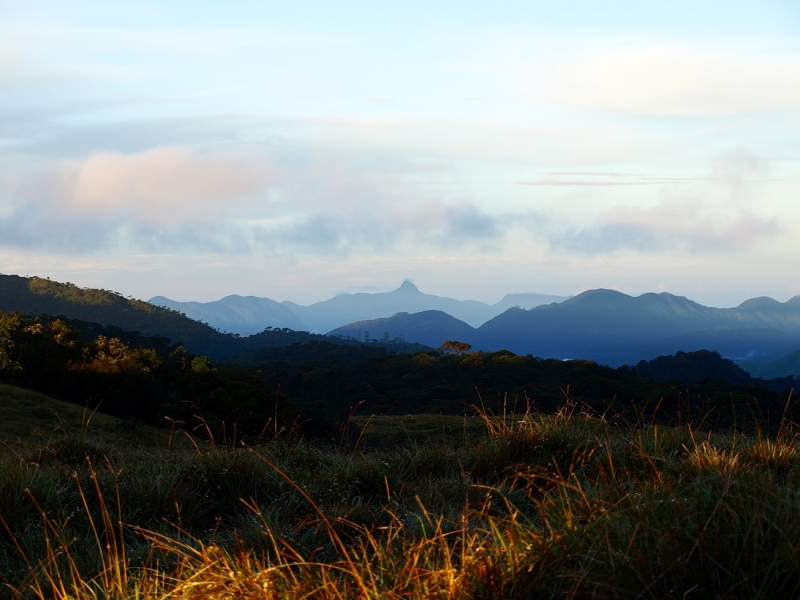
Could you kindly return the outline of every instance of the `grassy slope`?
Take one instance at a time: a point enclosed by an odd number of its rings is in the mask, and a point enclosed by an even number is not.
[[[77,405],[57,400],[36,392],[0,383],[0,454],[23,453],[46,446],[50,443],[68,437],[81,437],[99,446],[128,449],[134,447],[154,449],[167,448],[170,442],[170,431],[128,422],[98,412],[94,414]],[[174,436],[173,443],[185,448],[188,443],[186,435]]]
[[[320,447],[281,438],[253,449],[209,448],[207,452],[179,454],[169,460],[146,460],[126,454],[114,458],[114,469],[47,464],[35,467],[0,461],[0,474],[12,492],[0,496],[2,514],[39,575],[40,589],[15,547],[0,535],[0,559],[13,597],[89,599],[98,598],[311,598],[318,599],[411,598],[800,598],[800,562],[796,557],[800,532],[800,461],[796,437],[787,429],[780,439],[723,434],[704,436],[686,427],[617,428],[610,422],[573,413],[518,418],[504,423],[486,421],[487,431],[477,442],[416,444],[370,451],[348,447]],[[48,525],[55,546],[42,542],[43,521],[25,501],[28,488],[53,519]],[[429,428],[437,419],[404,421],[401,428]],[[61,581],[69,593],[57,594],[50,584]],[[115,527],[116,519],[145,529]],[[120,514],[113,498],[120,492]],[[181,522],[181,532],[168,524]],[[94,538],[94,525],[104,533]]]

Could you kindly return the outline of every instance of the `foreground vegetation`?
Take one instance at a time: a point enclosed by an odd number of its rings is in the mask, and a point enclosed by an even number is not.
[[[0,464],[0,562],[5,596],[16,598],[613,598],[751,598],[800,597],[800,460],[792,424],[786,421],[774,436],[703,432],[690,425],[617,424],[568,402],[556,414],[482,415],[480,429],[473,420],[433,416],[361,419],[339,444],[306,441],[283,434],[251,446],[212,440],[177,446],[174,439],[141,443],[114,444],[96,437],[92,420],[71,432],[66,424],[39,444],[10,445]],[[427,435],[419,440],[415,422]],[[386,439],[392,429],[402,438]]]

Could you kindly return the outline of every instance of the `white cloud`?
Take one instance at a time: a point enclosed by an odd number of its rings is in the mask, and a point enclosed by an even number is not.
[[[783,232],[777,221],[758,201],[770,184],[769,167],[746,149],[739,148],[718,155],[713,166],[705,176],[672,179],[636,176],[624,173],[570,172],[549,174],[554,181],[535,182],[535,185],[559,185],[582,186],[656,185],[659,197],[657,202],[620,203],[597,211],[584,226],[553,228],[547,234],[552,246],[584,254],[604,254],[625,250],[633,250],[651,255],[660,252],[718,253],[740,251]]]
[[[687,202],[682,205],[663,205],[648,209],[636,207],[619,207],[604,214],[600,220],[600,228],[621,233],[623,237],[627,234],[632,234],[634,238],[648,236],[654,245],[664,244],[670,241],[685,245],[691,250],[738,250],[751,246],[761,238],[774,234],[778,231],[777,223],[772,219],[765,219],[746,210],[730,213],[705,210],[695,202]]]
[[[12,165],[0,180],[6,202],[0,202],[0,239],[4,246],[55,249],[84,252],[125,246],[143,251],[179,251],[188,249],[240,254],[255,252],[284,256],[296,254],[345,255],[377,252],[391,254],[408,247],[461,247],[476,243],[493,243],[502,237],[495,218],[469,200],[449,200],[414,183],[415,167],[401,167],[374,154],[330,153],[324,150],[252,151],[200,153],[188,146],[165,146],[128,154],[107,151],[94,153],[84,159],[45,164],[35,168]]]
[[[655,46],[591,52],[573,58],[558,60],[529,69],[525,86],[535,97],[552,103],[616,111],[633,114],[667,116],[692,116],[800,110],[800,56],[790,55],[741,54],[729,49],[698,48],[688,44],[666,44]]]

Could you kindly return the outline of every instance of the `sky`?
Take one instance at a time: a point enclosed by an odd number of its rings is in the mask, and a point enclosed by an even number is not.
[[[800,4],[794,0],[725,1],[405,2],[128,2],[0,1],[0,273],[41,276],[145,299],[160,295],[183,301],[211,301],[233,293],[309,304],[341,292],[388,291],[410,278],[424,292],[496,303],[506,293],[533,292],[568,295],[595,288],[612,288],[632,295],[665,291],[722,308],[762,294],[783,301],[800,293]]]

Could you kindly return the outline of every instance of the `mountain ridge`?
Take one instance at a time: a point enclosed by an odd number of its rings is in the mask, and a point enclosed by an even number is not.
[[[612,290],[590,290],[557,304],[542,305],[528,310],[511,308],[477,328],[456,320],[438,319],[439,330],[429,327],[434,322],[430,318],[407,314],[361,322],[340,328],[331,333],[343,333],[365,329],[405,335],[407,341],[421,341],[436,348],[448,339],[470,343],[475,350],[493,351],[504,350],[548,358],[584,358],[611,365],[636,364],[641,360],[675,352],[705,349],[719,351],[722,355],[740,360],[752,359],[771,360],[800,348],[800,300],[796,297],[786,302],[745,301],[739,307],[724,309],[704,306],[687,298],[666,293],[649,293],[634,297]]]
[[[280,330],[266,330],[246,338],[220,332],[207,325],[169,308],[160,307],[107,290],[78,287],[71,283],[61,283],[42,278],[0,274],[0,312],[18,312],[33,316],[46,315],[66,318],[104,327],[112,326],[130,334],[138,333],[145,337],[157,336],[168,338],[167,346],[181,344],[191,353],[205,355],[215,360],[224,360],[255,348],[277,347],[323,340],[338,344],[352,345],[353,342],[300,331]],[[378,345],[390,346],[394,351],[418,351],[423,348],[398,341]]]
[[[508,294],[495,304],[489,304],[473,300],[459,300],[421,292],[413,282],[406,280],[396,289],[388,292],[370,293],[343,293],[307,306],[289,301],[278,302],[268,298],[233,296],[227,296],[220,300],[205,303],[191,302],[178,302],[162,296],[151,298],[149,302],[174,309],[192,318],[205,322],[218,329],[248,335],[262,331],[266,326],[308,330],[313,332],[324,333],[355,322],[387,317],[402,312],[415,313],[430,310],[440,310],[476,328],[516,304],[529,308],[543,304],[563,301],[568,297],[533,293],[520,293]],[[248,309],[234,305],[232,299],[248,298],[250,304]],[[260,314],[255,307],[255,300],[263,301]]]
[[[208,324],[219,331],[248,335],[259,333],[268,327],[293,329],[300,332],[309,329],[287,306],[268,298],[252,296],[228,295],[219,300],[207,303],[195,302],[177,302],[163,296],[156,296],[147,301],[151,304],[166,307],[186,315],[195,320]]]

